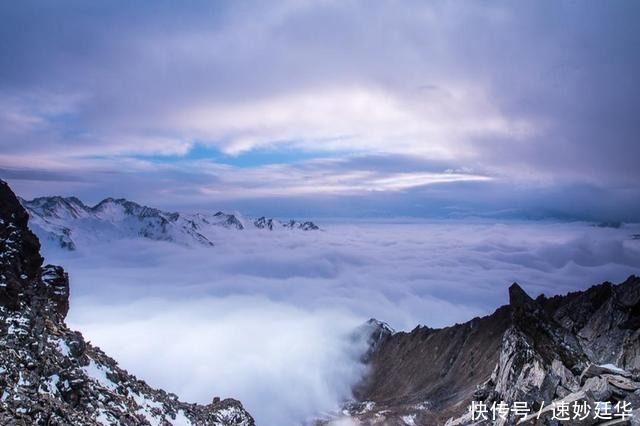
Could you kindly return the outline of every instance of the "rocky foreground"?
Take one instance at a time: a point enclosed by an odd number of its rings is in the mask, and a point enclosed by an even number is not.
[[[517,283],[509,288],[510,304],[498,309],[491,315],[442,329],[419,327],[410,332],[394,332],[382,323],[372,320],[372,350],[367,356],[369,374],[356,390],[356,401],[348,403],[337,417],[344,417],[345,424],[397,426],[454,425],[493,425],[534,424],[545,425],[640,424],[640,278],[632,276],[620,284],[602,283],[587,290],[549,298],[542,295],[533,300]],[[316,423],[323,425],[335,423],[335,417]],[[569,407],[568,414],[557,407]],[[518,405],[529,410],[514,410]],[[490,408],[503,407],[502,412]],[[582,407],[578,414],[575,407]]]
[[[28,216],[6,183],[0,180],[0,425],[51,425],[70,426],[113,425],[138,426],[142,425],[207,426],[254,426],[254,421],[237,400],[214,398],[210,405],[191,404],[180,401],[176,395],[155,389],[118,367],[117,363],[97,348],[85,341],[81,334],[70,330],[64,322],[69,306],[69,287],[67,275],[61,267],[42,264],[39,241],[27,226]]]

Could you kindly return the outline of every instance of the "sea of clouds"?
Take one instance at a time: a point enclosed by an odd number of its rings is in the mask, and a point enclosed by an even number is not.
[[[583,223],[450,221],[395,221],[321,222],[322,232],[245,230],[241,231],[221,229],[212,248],[192,247],[143,239],[117,240],[81,247],[74,253],[45,246],[47,261],[64,265],[70,274],[72,301],[68,322],[136,375],[187,400],[208,403],[214,395],[239,398],[262,426],[289,426],[334,409],[350,395],[350,388],[366,371],[359,361],[365,345],[362,339],[353,339],[353,329],[371,317],[386,321],[397,330],[410,330],[418,324],[444,326],[489,313],[507,301],[507,287],[517,280],[532,296],[561,294],[607,280],[618,283],[633,273],[640,273],[640,240],[631,237],[640,233],[640,225],[624,225],[619,228],[602,228]]]

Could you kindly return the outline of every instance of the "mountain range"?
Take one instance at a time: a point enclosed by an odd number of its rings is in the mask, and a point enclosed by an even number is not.
[[[320,229],[313,222],[292,220],[282,221],[271,218],[261,217],[256,219],[246,218],[237,213],[232,214],[219,211],[215,213],[186,213],[168,212],[138,204],[130,200],[109,198],[103,200],[94,206],[88,206],[76,197],[50,196],[29,200],[20,199],[20,203],[27,211],[30,217],[29,227],[43,242],[52,243],[68,250],[74,250],[80,246],[87,245],[93,242],[127,238],[145,238],[153,240],[166,241],[186,245],[213,246],[216,238],[221,229],[242,231],[247,230],[289,230],[312,231]]]

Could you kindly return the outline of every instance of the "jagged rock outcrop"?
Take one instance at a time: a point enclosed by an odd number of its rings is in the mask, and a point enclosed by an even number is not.
[[[260,218],[252,222],[243,218],[238,214],[232,214],[219,211],[214,214],[208,213],[197,213],[193,214],[169,212],[141,205],[125,199],[108,198],[91,207],[86,205],[76,197],[66,197],[55,196],[36,198],[30,201],[19,200],[31,217],[29,225],[43,242],[53,242],[55,246],[70,250],[93,243],[142,237],[146,239],[172,242],[188,246],[213,246],[215,238],[219,237],[220,228],[243,231],[249,226],[254,229],[291,229],[308,231],[320,229],[312,222],[302,222],[294,220],[283,222],[273,219]]]
[[[232,214],[226,214],[220,211],[213,215],[214,217],[219,219],[221,225],[227,228],[234,228],[238,230],[243,230],[245,228],[242,222],[236,215]]]
[[[98,348],[85,341],[82,335],[69,329],[64,322],[69,306],[69,283],[67,275],[61,267],[49,265],[43,266],[38,239],[27,227],[28,216],[5,182],[0,181],[0,425],[92,426],[97,425],[254,426],[254,421],[237,400],[215,398],[210,405],[191,404],[180,401],[176,395],[152,388],[124,370]]]
[[[296,229],[307,231],[319,230],[320,228],[312,222],[310,221],[301,222],[296,220],[290,220],[287,222],[281,222],[275,219],[271,218],[267,218],[263,216],[259,218],[254,221],[254,227],[261,229],[266,229],[272,231],[277,228]]]
[[[630,411],[640,408],[640,278],[632,276],[619,285],[605,283],[563,296],[531,298],[518,284],[509,287],[510,304],[498,309],[491,315],[441,329],[418,327],[410,332],[389,333],[375,340],[375,347],[369,355],[369,375],[355,390],[356,399],[345,406],[344,413],[363,425],[405,426],[493,424],[497,425],[530,424],[573,424],[552,419],[552,409],[543,404],[583,402],[594,410],[596,402],[625,403]],[[526,403],[534,415],[527,418],[510,413],[506,418],[472,419],[469,408],[473,400],[488,405],[503,402],[510,406],[515,402]],[[635,411],[633,417],[625,423],[640,423],[640,412]],[[578,424],[596,424],[596,420],[587,419]],[[538,420],[534,410],[540,411]]]
[[[358,330],[357,329],[355,334],[368,336],[367,342],[368,346],[368,350],[363,355],[361,360],[365,363],[369,363],[373,355],[384,341],[395,333],[395,332],[387,323],[371,318]]]
[[[312,222],[310,221],[306,221],[302,222],[294,220],[289,220],[288,222],[282,223],[283,228],[295,229],[299,229],[305,231],[319,230],[319,227]]]

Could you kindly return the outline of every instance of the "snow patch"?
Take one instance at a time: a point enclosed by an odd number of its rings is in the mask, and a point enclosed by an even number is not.
[[[114,422],[115,421],[111,418],[112,416],[102,409],[97,409],[98,414],[96,417],[96,421],[102,425],[105,426],[112,426]]]
[[[133,391],[129,388],[129,392],[132,396],[138,406],[140,407],[136,412],[143,415],[152,426],[161,426],[162,424],[160,416],[154,413],[154,411],[158,411],[162,412],[163,404],[148,398]]]
[[[624,375],[629,374],[628,372],[623,369],[620,368],[613,364],[603,364],[597,366],[608,369],[619,373]]]
[[[44,394],[48,394],[52,396],[56,396],[59,392],[57,386],[60,381],[59,375],[55,374],[47,379],[40,387],[38,390],[39,393]]]
[[[174,419],[169,419],[169,422],[174,426],[193,426],[193,424],[185,415],[183,410],[179,410],[176,414],[176,418]]]
[[[57,348],[60,353],[65,357],[69,357],[71,352],[69,347],[65,341],[61,339],[59,339],[57,343]]]
[[[416,426],[415,419],[416,419],[416,415],[414,414],[410,415],[401,416],[402,421],[408,426]]]
[[[107,377],[107,371],[111,371],[105,367],[97,363],[91,359],[89,365],[82,367],[82,369],[88,377],[92,379],[96,382],[109,390],[114,391],[117,389],[117,385]]]

